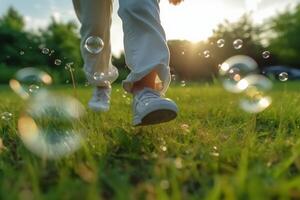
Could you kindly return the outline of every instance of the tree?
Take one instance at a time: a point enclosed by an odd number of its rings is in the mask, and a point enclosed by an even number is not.
[[[22,16],[12,7],[10,7],[7,11],[5,15],[0,19],[0,26],[3,27],[17,31],[23,31],[25,24]]]
[[[282,13],[271,19],[271,26],[272,33],[270,38],[269,36],[270,44],[270,48],[278,57],[280,64],[290,65],[296,67],[300,68],[300,62],[299,58],[300,52],[300,13],[300,4],[293,9],[288,9]]]

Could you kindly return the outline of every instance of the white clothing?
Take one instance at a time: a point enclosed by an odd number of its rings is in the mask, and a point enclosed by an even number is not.
[[[158,77],[162,84],[161,90],[164,94],[170,83],[169,52],[164,31],[161,25],[160,19],[159,0],[119,0],[119,6],[118,14],[122,20],[124,35],[124,44],[126,63],[131,71],[126,80],[123,81],[123,88],[130,93],[133,83],[140,80],[155,69],[158,73]],[[80,33],[82,38],[81,47],[81,51],[84,61],[84,69],[91,84],[99,86],[106,85],[107,81],[111,82],[115,81],[118,75],[117,71],[111,63],[110,28],[112,20],[112,8],[113,4],[112,0],[73,0],[74,7],[78,17],[82,25]],[[104,42],[104,49],[98,54],[91,54],[84,48],[85,40],[91,36],[99,36]],[[103,72],[106,77],[105,81],[99,80],[95,81],[92,75],[96,72]]]

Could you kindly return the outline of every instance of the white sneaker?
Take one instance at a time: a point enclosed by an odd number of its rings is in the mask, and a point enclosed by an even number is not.
[[[172,100],[164,98],[162,98],[158,92],[154,90],[149,88],[145,88],[136,94],[133,101],[133,110],[134,116],[133,121],[133,125],[136,126],[150,125],[162,123],[170,121],[176,118],[177,116],[178,110],[177,106]]]
[[[96,112],[106,112],[108,111],[110,107],[110,102],[111,88],[110,86],[108,87],[96,87],[95,89],[92,97],[88,104],[91,109]]]

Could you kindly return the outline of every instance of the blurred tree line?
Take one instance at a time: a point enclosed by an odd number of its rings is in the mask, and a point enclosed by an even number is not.
[[[174,40],[168,42],[171,55],[171,62],[170,64],[172,72],[178,76],[178,80],[208,80],[217,75],[218,70],[218,66],[228,58],[234,55],[243,54],[251,56],[258,62],[260,67],[265,67],[273,65],[280,65],[291,66],[300,68],[300,61],[298,58],[300,55],[300,5],[295,8],[289,9],[268,20],[267,22],[261,25],[255,25],[251,19],[251,15],[247,14],[241,17],[239,21],[233,23],[226,21],[216,27],[212,35],[208,40],[195,43],[187,41]],[[56,83],[66,83],[70,78],[70,73],[63,67],[68,63],[73,63],[76,79],[78,83],[84,83],[85,79],[82,70],[82,60],[79,46],[80,38],[77,32],[78,28],[74,22],[61,23],[52,19],[50,24],[45,28],[34,32],[25,30],[25,23],[23,17],[13,8],[9,8],[5,14],[0,19],[0,83],[7,83],[18,69],[26,67],[34,67],[41,68],[52,75]],[[129,71],[126,67],[124,53],[118,57],[113,56],[113,64],[119,69],[120,73],[119,81],[125,78]],[[243,40],[243,47],[240,49],[233,48],[233,42],[237,39]],[[262,58],[262,53],[267,50],[271,52],[271,57],[267,59]],[[220,48],[217,44],[221,38],[225,41],[224,47]],[[49,49],[49,54],[42,54],[43,47]],[[58,65],[54,64],[56,59],[62,60],[62,64]]]

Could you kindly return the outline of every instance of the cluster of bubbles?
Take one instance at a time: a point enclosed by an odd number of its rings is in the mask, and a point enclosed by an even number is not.
[[[220,67],[219,71],[223,86],[228,92],[237,93],[242,94],[239,105],[240,105],[240,108],[247,112],[252,113],[258,113],[263,111],[270,106],[272,102],[272,98],[268,94],[272,87],[272,82],[266,77],[258,74],[258,65],[255,60],[250,57],[242,55],[237,55],[239,56],[234,56],[226,60]]]
[[[244,41],[241,39],[237,39],[235,40],[234,40],[232,44],[234,49],[238,50],[242,49],[244,45]],[[217,40],[216,44],[218,48],[222,48],[225,47],[226,42],[223,38]],[[199,56],[204,56],[204,58],[211,58],[211,54],[209,50],[206,50],[202,53],[198,53]],[[264,51],[263,53],[263,57],[266,59],[270,57],[270,52],[268,51]],[[184,51],[183,50],[182,55],[184,55]],[[210,43],[213,44],[215,43]]]
[[[10,80],[10,86],[13,91],[23,99],[26,100],[25,108],[18,121],[18,127],[20,138],[28,149],[35,154],[45,159],[57,159],[71,154],[80,148],[82,139],[82,132],[79,121],[85,112],[84,107],[75,98],[68,96],[57,95],[47,90],[46,86],[52,84],[52,77],[47,73],[35,68],[25,68],[18,71],[13,79]],[[6,121],[12,119],[12,114],[6,112],[1,114],[1,119]]]
[[[51,50],[45,47],[40,47],[41,49],[42,54],[52,56],[52,54],[56,51],[52,50]],[[60,66],[62,64],[62,60],[58,59],[55,59],[54,63],[56,66]],[[22,56],[25,55],[25,51],[22,50],[18,53]],[[29,49],[32,49],[32,47],[29,47]]]
[[[241,39],[235,39],[232,44],[234,48],[234,49],[238,50],[242,48],[244,44],[243,40]],[[207,59],[212,57],[210,50],[204,50],[204,51],[197,54],[200,56],[202,56]],[[226,41],[222,38],[217,40],[216,44],[218,48],[222,48],[225,47]],[[266,59],[270,57],[270,52],[268,51],[264,51],[263,53],[263,57]],[[239,73],[235,70],[240,70],[238,69],[232,69],[230,73],[232,77],[235,74],[237,74]],[[184,87],[186,86],[185,81],[181,81],[181,86]],[[175,75],[172,75],[172,79],[174,82],[176,78]],[[184,55],[185,55],[185,51],[182,51],[181,54]],[[212,45],[215,43],[211,43]],[[237,79],[237,75],[236,76]]]
[[[234,40],[232,46],[233,44],[234,49],[238,50],[242,48],[244,44],[242,43],[244,43],[243,40],[239,39],[235,39],[237,40]],[[222,39],[217,40],[216,44],[218,48],[222,48],[225,47],[226,42],[225,40],[221,38]],[[205,50],[203,53],[204,58],[210,58],[211,56],[211,54],[209,50]],[[213,42],[212,44],[214,44]]]
[[[103,41],[100,37],[96,36],[90,36],[85,40],[84,47],[87,52],[93,55],[95,55],[101,53],[104,48],[105,45]],[[102,71],[97,71],[92,74],[88,75],[91,76],[92,80],[89,81],[91,82],[100,83],[100,82],[106,85],[109,85],[110,81],[109,82],[110,78],[116,73],[113,71],[108,71],[107,73]],[[112,68],[111,70],[117,70],[113,68]]]
[[[249,56],[239,55],[238,56],[234,56],[228,59],[222,64],[219,65],[219,72],[222,82],[223,86],[228,92],[242,94],[240,100],[240,107],[247,112],[252,113],[257,113],[261,112],[270,106],[272,102],[272,98],[268,94],[272,87],[272,82],[266,77],[259,74],[259,70],[257,62]],[[241,39],[235,39],[232,43],[233,48],[237,50],[242,49],[244,45],[244,41]],[[206,58],[211,58],[212,56],[210,50],[206,50],[197,54],[200,56]],[[226,46],[226,41],[222,38],[216,41],[217,48],[222,48]],[[283,82],[288,80],[288,73],[283,72],[278,75],[278,79]],[[271,56],[271,52],[266,50],[262,52],[262,59],[269,59]],[[184,80],[179,83],[183,87],[187,86]],[[174,82],[176,79],[176,75],[173,73],[171,77]],[[182,51],[182,55],[185,55],[185,51]],[[215,43],[211,43],[213,46]]]
[[[119,72],[115,72],[116,68],[110,68],[108,72],[107,73],[101,72],[97,72],[99,71],[94,72],[92,75],[93,82],[99,83],[103,83],[104,85],[108,85],[109,87],[112,78],[115,77],[113,76]]]
[[[50,56],[51,56],[56,52],[53,50],[51,50],[45,47],[42,47],[41,50],[42,54]]]
[[[50,49],[45,47],[41,47],[41,50],[42,54],[50,56],[52,56],[52,55],[55,51],[54,50],[50,50]],[[56,66],[60,66],[62,64],[62,60],[57,58],[57,59],[54,60],[54,63]]]

